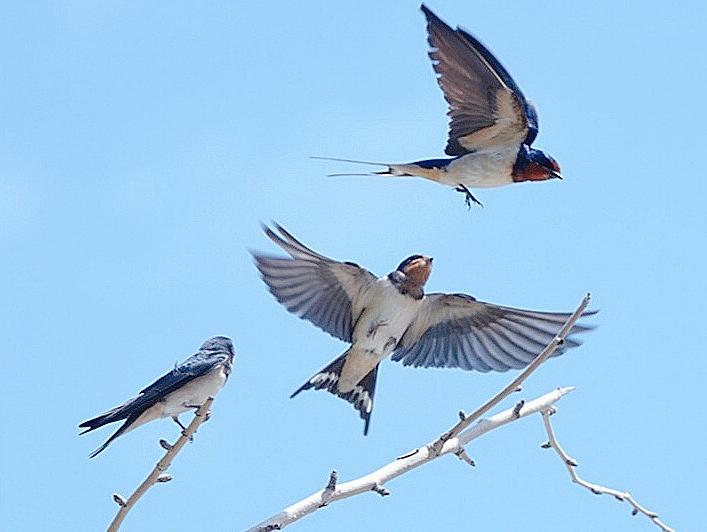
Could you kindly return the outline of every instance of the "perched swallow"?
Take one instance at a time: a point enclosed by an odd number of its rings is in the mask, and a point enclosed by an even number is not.
[[[184,430],[185,428],[178,419],[178,415],[192,409],[198,409],[208,398],[216,395],[223,386],[231,373],[234,357],[234,350],[232,342],[228,337],[216,336],[204,342],[196,353],[144,389],[135,397],[101,415],[80,424],[79,428],[85,428],[84,434],[115,421],[125,420],[118,430],[102,445],[91,454],[91,459],[104,450],[113,440],[125,433],[145,423],[159,418],[170,417]]]
[[[321,255],[305,246],[276,223],[279,234],[264,226],[266,235],[291,256],[286,258],[253,253],[255,263],[270,291],[288,310],[351,345],[344,353],[314,375],[291,396],[309,388],[323,389],[352,403],[365,423],[364,434],[368,433],[379,363],[391,353],[393,360],[417,367],[454,367],[485,372],[522,368],[532,361],[555,336],[570,314],[522,310],[481,302],[466,294],[425,293],[423,288],[431,272],[432,258],[422,255],[411,255],[389,274],[379,278],[353,262],[340,262]],[[574,325],[564,343],[564,348],[575,347],[582,343],[570,335],[593,329],[585,325]]]
[[[427,20],[428,42],[431,48],[429,55],[448,106],[450,121],[448,141],[444,152],[452,158],[429,159],[402,164],[376,163],[346,159],[333,159],[343,161],[387,166],[386,170],[365,175],[402,176],[418,176],[452,187],[465,194],[468,207],[473,202],[481,205],[468,189],[496,187],[522,181],[541,181],[561,177],[559,164],[552,157],[531,146],[538,133],[538,117],[535,107],[525,97],[508,72],[480,41],[463,29],[454,30],[440,19],[423,4],[421,8]],[[331,174],[336,175],[361,175],[357,174]]]

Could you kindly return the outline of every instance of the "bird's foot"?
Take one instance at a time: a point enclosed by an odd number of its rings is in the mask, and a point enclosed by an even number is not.
[[[201,407],[202,406],[201,404],[197,404],[183,403],[184,408],[189,408],[194,410],[194,414],[196,415],[198,411]],[[211,415],[211,411],[207,411],[204,416],[204,422],[209,420]]]
[[[457,191],[465,194],[465,203],[470,210],[472,202],[478,205],[483,208],[483,204],[476,198],[473,195],[465,185],[461,184],[454,189]]]
[[[181,422],[178,418],[177,416],[173,416],[172,418],[175,423],[181,428],[181,434],[186,437],[186,429],[187,429]],[[189,441],[193,443],[193,435],[189,437]]]

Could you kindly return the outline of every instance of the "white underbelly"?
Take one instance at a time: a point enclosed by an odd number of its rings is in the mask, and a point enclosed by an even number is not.
[[[516,156],[515,152],[477,152],[465,155],[453,161],[446,167],[446,171],[440,173],[440,182],[450,186],[457,186],[462,184],[470,188],[488,188],[501,186],[514,183],[511,175]]]
[[[210,397],[215,396],[225,384],[227,377],[222,365],[207,374],[192,381],[166,396],[163,400],[158,402],[144,412],[130,428],[130,430],[155,419],[166,417],[174,417],[188,411],[194,411],[193,405],[201,405]]]
[[[226,377],[223,366],[220,366],[209,373],[190,382],[170,394],[163,403],[162,417],[174,416],[193,409],[186,405],[201,405],[211,396],[215,396],[221,389],[226,381]]]
[[[379,361],[391,353],[414,318],[418,311],[421,301],[401,294],[387,279],[376,281],[379,283],[377,292],[359,320],[353,334],[353,348],[368,354]]]

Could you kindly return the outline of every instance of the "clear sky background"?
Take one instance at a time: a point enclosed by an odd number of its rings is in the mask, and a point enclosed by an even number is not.
[[[130,494],[162,454],[157,439],[178,435],[171,420],[150,424],[118,440],[94,460],[87,458],[113,428],[78,437],[78,423],[127,399],[216,334],[231,335],[237,348],[236,370],[213,406],[213,417],[171,467],[173,482],[153,488],[127,518],[123,530],[243,530],[323,486],[334,467],[343,479],[355,478],[436,437],[455,422],[458,409],[470,411],[516,375],[408,368],[386,360],[381,367],[370,435],[350,406],[319,391],[287,396],[346,346],[280,307],[259,279],[247,249],[278,252],[258,225],[275,219],[317,251],[385,274],[412,252],[436,257],[428,290],[463,292],[500,304],[546,310],[572,310],[588,290],[599,313],[584,346],[549,362],[526,383],[521,395],[528,400],[559,386],[575,385],[554,419],[559,437],[587,479],[626,490],[680,531],[704,528],[705,482],[705,254],[705,19],[704,3],[618,2],[458,2],[437,0],[429,4],[445,21],[472,30],[500,59],[541,113],[537,144],[559,160],[566,180],[477,191],[486,208],[467,211],[461,194],[419,179],[327,178],[325,174],[359,167],[308,159],[311,154],[397,161],[441,156],[446,141],[446,108],[426,55],[425,25],[417,2],[127,3],[103,2],[4,3],[0,9],[0,272],[3,381],[0,446],[0,520],[3,530],[101,530],[117,512],[111,493]],[[653,530],[652,524],[612,498],[595,496],[571,484],[557,456],[538,447],[546,439],[539,415],[489,434],[469,447],[475,470],[448,456],[389,483],[392,496],[363,495],[331,505],[293,526],[291,530]]]

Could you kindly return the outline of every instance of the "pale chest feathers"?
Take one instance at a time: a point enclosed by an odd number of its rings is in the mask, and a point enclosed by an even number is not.
[[[417,300],[408,295],[401,294],[396,287],[392,285],[386,277],[376,280],[376,285],[366,308],[358,320],[354,329],[352,348],[367,353],[372,357],[380,360],[390,354],[416,315],[423,300]]]
[[[487,150],[479,151],[465,155],[451,162],[446,168],[446,172],[439,172],[439,182],[451,186],[462,184],[468,187],[479,188],[487,188],[505,185],[513,183],[512,170],[516,160],[518,149],[516,145],[514,148],[505,150]]]
[[[203,376],[197,378],[171,393],[147,409],[143,413],[130,428],[130,430],[155,419],[166,417],[173,417],[188,411],[193,411],[192,405],[201,405],[211,396],[215,396],[225,384],[227,377],[224,366],[219,366]]]

